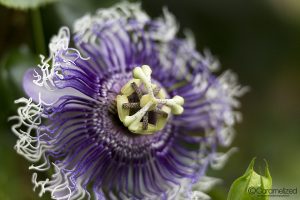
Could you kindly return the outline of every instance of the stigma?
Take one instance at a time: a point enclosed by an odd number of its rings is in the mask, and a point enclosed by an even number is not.
[[[170,99],[167,98],[167,94],[165,90],[152,82],[151,77],[152,69],[147,65],[142,65],[144,66],[133,68],[133,79],[129,80],[121,89],[120,94],[116,98],[118,115],[120,120],[132,133],[141,134],[152,134],[164,128],[167,122],[171,115],[181,115],[184,111],[183,105],[185,100],[180,96],[175,96]]]

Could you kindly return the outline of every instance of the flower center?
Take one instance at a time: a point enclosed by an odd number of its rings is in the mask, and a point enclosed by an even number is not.
[[[184,110],[182,106],[184,103],[184,99],[180,96],[175,96],[171,99],[166,98],[166,93],[164,89],[159,87],[155,84],[151,83],[151,75],[152,71],[150,67],[146,65],[141,66],[143,67],[138,67],[134,68],[133,73],[133,78],[124,85],[121,90],[119,96],[118,94],[116,98],[118,115],[121,121],[131,132],[139,134],[151,134],[164,128],[168,119],[169,119],[171,114],[178,115],[182,114]]]

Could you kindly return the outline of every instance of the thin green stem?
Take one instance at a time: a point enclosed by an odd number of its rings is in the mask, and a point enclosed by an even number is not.
[[[33,42],[34,40],[35,49],[36,53],[37,53],[45,55],[46,53],[45,42],[44,38],[44,34],[43,30],[42,21],[39,8],[35,8],[35,9],[30,10],[31,16],[32,25],[33,33],[33,38],[34,36]]]

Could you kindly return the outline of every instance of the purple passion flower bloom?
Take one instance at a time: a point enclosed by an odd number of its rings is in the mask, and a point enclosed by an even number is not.
[[[143,199],[147,200],[166,199],[184,199],[209,198],[202,192],[217,181],[204,173],[209,166],[213,168],[220,168],[234,149],[230,149],[226,154],[217,151],[219,146],[230,146],[234,132],[232,126],[241,118],[240,113],[234,110],[240,105],[237,98],[245,92],[245,88],[238,85],[235,75],[227,71],[218,77],[212,73],[219,68],[218,62],[207,52],[202,55],[195,50],[193,38],[190,33],[185,39],[175,37],[179,29],[173,16],[165,8],[164,17],[152,19],[140,9],[140,5],[124,2],[111,8],[98,10],[95,15],[87,15],[76,21],[71,35],[68,28],[64,27],[52,39],[49,45],[50,56],[41,56],[41,63],[35,68],[28,70],[24,76],[23,87],[29,98],[22,98],[15,101],[20,105],[17,116],[11,118],[17,122],[11,128],[18,138],[15,148],[17,152],[33,163],[28,169],[35,171],[32,177],[34,189],[40,188],[40,196],[49,191],[52,198],[57,200],[98,199]],[[47,171],[49,178],[38,177],[38,171]]]

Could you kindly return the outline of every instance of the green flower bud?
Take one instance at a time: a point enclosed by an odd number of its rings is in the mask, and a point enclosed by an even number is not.
[[[255,158],[253,158],[249,166],[244,175],[236,179],[231,186],[228,196],[227,200],[269,200],[269,193],[272,187],[272,178],[269,171],[267,162],[265,161],[266,165],[265,170],[265,175],[263,176],[256,173],[253,168],[255,162]]]

